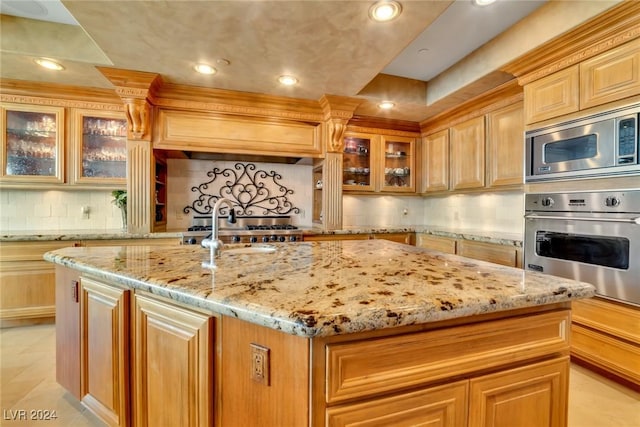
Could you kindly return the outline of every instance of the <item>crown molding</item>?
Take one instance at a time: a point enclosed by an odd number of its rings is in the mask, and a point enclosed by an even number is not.
[[[595,56],[634,39],[640,37],[640,1],[625,1],[615,6],[603,13],[587,21],[578,27],[542,45],[502,67],[501,70],[516,76],[520,85],[526,84]]]

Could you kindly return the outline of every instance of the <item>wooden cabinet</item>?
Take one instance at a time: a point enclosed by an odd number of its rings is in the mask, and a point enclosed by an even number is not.
[[[578,111],[579,107],[579,66],[575,65],[533,82],[524,86],[524,97],[525,101],[524,108],[525,120],[527,124],[541,121],[562,115]]]
[[[56,381],[66,389],[79,400],[81,399],[80,356],[80,272],[56,264],[55,269],[55,281],[56,335]]]
[[[530,124],[576,112],[640,94],[640,39],[636,39],[625,44],[606,52],[532,82],[524,86],[525,102],[525,123]]]
[[[412,245],[415,244],[415,233],[409,232],[405,233],[376,233],[368,234],[370,233],[338,234],[328,234],[306,235],[302,236],[304,241],[323,241],[346,240],[358,240],[381,239]]]
[[[80,319],[81,339],[81,400],[93,413],[110,426],[130,426],[129,347],[129,329],[130,291],[86,277],[81,277]]]
[[[485,161],[485,122],[484,115],[464,122],[451,127],[450,132],[450,189],[455,190],[484,187]]]
[[[347,192],[369,192],[408,193],[415,192],[415,139],[407,137],[357,133],[346,134],[343,155],[343,190]]]
[[[437,387],[433,387],[409,393],[402,393],[395,396],[371,400],[366,402],[342,406],[332,407],[327,410],[327,427],[363,426],[405,426],[426,425],[460,427],[467,426],[467,396],[468,380]]]
[[[416,246],[420,247],[434,250],[451,254],[456,254],[456,249],[457,243],[456,239],[445,237],[435,236],[423,233],[416,233]]]
[[[563,427],[567,425],[567,395],[569,376],[569,357],[563,357],[527,366],[527,368],[519,368],[471,379],[469,397],[471,401],[469,415],[469,427],[531,426],[540,427]]]
[[[447,129],[425,137],[423,141],[422,153],[423,175],[422,192],[445,191],[449,189],[449,130]]]
[[[180,425],[193,427],[214,425],[214,401],[213,390],[214,378],[213,319],[209,316],[136,294],[134,298],[135,327],[134,332],[133,365],[134,391],[133,402],[135,425],[140,426]]]
[[[637,389],[640,389],[640,308],[600,298],[593,298],[588,300],[577,301],[573,303],[571,356],[578,361],[597,368],[606,373],[622,379]]]
[[[504,185],[518,185],[523,183],[524,172],[523,168],[524,162],[524,125],[523,102],[518,102],[491,112],[487,114],[487,169],[486,183],[487,187],[492,187]]]
[[[43,184],[60,184],[65,182],[65,129],[64,108],[60,107],[20,104],[8,104],[2,103],[0,107],[0,113],[3,117],[0,121],[0,154],[1,160],[0,181],[10,183],[38,185]]]
[[[580,109],[584,109],[613,101],[640,94],[640,38],[580,63]]]
[[[54,265],[43,260],[43,254],[49,251],[79,244],[79,242],[69,241],[31,241],[27,242],[0,242],[0,321],[2,327],[16,326],[44,322],[52,323],[56,313],[55,284],[55,272]]]
[[[471,240],[429,235],[424,233],[417,233],[416,240],[416,246],[435,250],[451,254],[455,254],[466,257],[508,266],[522,268],[522,249],[514,246],[475,241]]]

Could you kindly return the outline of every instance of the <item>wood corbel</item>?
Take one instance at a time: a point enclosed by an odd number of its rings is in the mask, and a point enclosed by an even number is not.
[[[129,140],[151,140],[151,113],[154,95],[157,90],[162,84],[162,80],[159,74],[144,72],[101,67],[95,67],[114,85],[116,94],[120,97],[124,104],[129,131]]]
[[[363,102],[363,100],[346,97],[330,95],[324,95],[320,100],[320,104],[323,110],[324,118],[327,134],[325,148],[325,152],[330,153],[340,153],[343,151],[344,137],[348,121],[353,117],[355,109]]]

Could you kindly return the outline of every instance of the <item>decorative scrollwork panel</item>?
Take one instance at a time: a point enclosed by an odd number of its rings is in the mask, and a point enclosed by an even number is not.
[[[206,173],[210,180],[199,185],[191,188],[192,192],[198,193],[196,200],[190,205],[184,208],[185,213],[193,212],[204,215],[212,213],[213,207],[218,199],[225,198],[232,202],[237,215],[241,216],[264,215],[284,215],[292,213],[299,214],[300,210],[287,197],[295,192],[291,189],[286,187],[279,182],[283,177],[276,172],[257,169],[257,165],[250,163],[236,163],[233,168],[216,168]]]

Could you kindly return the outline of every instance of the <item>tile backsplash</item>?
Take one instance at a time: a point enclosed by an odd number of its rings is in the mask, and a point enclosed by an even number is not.
[[[54,232],[69,230],[122,230],[122,219],[120,210],[112,202],[111,190],[97,191],[58,191],[54,190],[46,191],[15,189],[3,189],[0,193],[0,232],[31,231]],[[89,214],[82,213],[82,207],[88,207]]]

